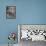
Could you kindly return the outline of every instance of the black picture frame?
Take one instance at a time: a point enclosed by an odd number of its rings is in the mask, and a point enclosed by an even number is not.
[[[16,6],[6,6],[6,19],[16,19]]]

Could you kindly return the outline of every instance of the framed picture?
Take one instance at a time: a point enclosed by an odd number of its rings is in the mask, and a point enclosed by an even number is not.
[[[7,6],[6,9],[6,19],[16,19],[16,6]]]
[[[37,24],[33,25],[34,24],[30,25],[32,24],[21,24],[19,25],[18,26],[18,32],[20,35],[19,36],[20,42],[21,40],[25,40],[38,41],[46,41],[46,25],[37,25],[39,24],[35,25]]]

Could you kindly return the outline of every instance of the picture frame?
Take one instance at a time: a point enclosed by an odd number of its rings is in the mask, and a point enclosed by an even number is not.
[[[16,6],[6,6],[6,19],[16,19]]]

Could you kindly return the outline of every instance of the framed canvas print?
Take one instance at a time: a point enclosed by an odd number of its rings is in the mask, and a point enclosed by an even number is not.
[[[7,6],[6,9],[6,19],[16,19],[16,6]]]
[[[19,34],[20,41],[25,39],[25,40],[38,41],[46,41],[46,25],[38,25],[34,24],[36,25],[26,24],[21,24],[19,25],[18,26],[18,32],[20,35]],[[19,30],[19,28],[20,28],[20,29]]]

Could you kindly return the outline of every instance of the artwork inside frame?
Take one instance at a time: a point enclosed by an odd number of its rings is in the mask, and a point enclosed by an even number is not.
[[[6,19],[16,19],[16,6],[6,6]]]
[[[20,37],[19,38],[21,42],[21,40],[25,40],[38,41],[46,41],[46,25],[44,25],[40,24],[42,25],[37,24],[39,25],[35,24],[36,25],[32,24],[34,25],[28,24],[22,24],[18,25],[18,32],[19,30],[18,34],[20,31]]]

